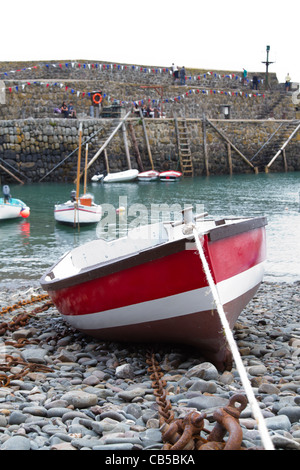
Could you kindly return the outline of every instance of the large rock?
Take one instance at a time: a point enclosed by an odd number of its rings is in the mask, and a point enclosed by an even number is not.
[[[97,395],[89,393],[80,390],[76,390],[74,391],[70,391],[64,394],[61,398],[61,399],[66,401],[69,405],[73,405],[76,408],[88,408],[88,407],[96,405],[98,403],[98,399]]]

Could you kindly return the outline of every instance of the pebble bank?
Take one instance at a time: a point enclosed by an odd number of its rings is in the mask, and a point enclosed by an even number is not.
[[[148,346],[99,341],[83,335],[67,325],[53,305],[48,310],[33,314],[29,322],[24,326],[12,331],[7,330],[0,338],[0,360],[2,383],[7,378],[11,379],[7,385],[0,387],[0,450],[111,450],[115,451],[138,450],[160,450],[163,446],[159,424],[158,410],[145,358]],[[275,449],[300,451],[300,281],[292,284],[263,283],[252,301],[243,312],[235,326],[234,335],[256,397],[261,409]],[[185,416],[191,409],[207,413],[206,428],[211,430],[215,424],[211,419],[214,410],[227,404],[230,397],[243,391],[238,371],[234,367],[231,371],[221,373],[194,350],[188,350],[177,345],[170,347],[155,345],[155,353],[167,382],[168,397],[176,417]],[[243,432],[243,447],[248,448],[261,445],[260,435],[251,409],[248,404],[239,419]],[[0,308],[6,307],[26,298],[41,293],[40,288],[30,288],[19,291],[7,288],[0,295]],[[34,305],[2,315],[1,322],[9,322],[20,310],[28,313],[34,309]],[[5,369],[8,356],[20,360],[21,365],[16,364],[9,370]],[[24,363],[34,365],[23,375]]]

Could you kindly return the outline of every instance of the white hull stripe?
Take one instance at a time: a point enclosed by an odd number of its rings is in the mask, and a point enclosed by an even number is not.
[[[83,315],[65,316],[66,320],[78,329],[89,330],[131,325],[148,322],[161,320],[208,310],[214,309],[215,305],[209,287],[205,287],[191,291],[167,297],[110,310],[96,313]],[[223,305],[239,297],[260,283],[263,277],[264,271],[264,263],[260,263],[246,271],[231,278],[221,282],[217,285],[221,301]]]

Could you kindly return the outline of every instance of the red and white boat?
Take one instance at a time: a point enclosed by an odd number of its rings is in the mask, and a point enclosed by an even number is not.
[[[98,223],[101,219],[102,213],[102,207],[94,203],[94,196],[90,194],[85,194],[81,196],[78,201],[76,198],[71,192],[71,200],[64,203],[55,205],[54,210],[54,217],[57,222],[64,224],[76,226],[78,225],[85,225],[94,224]]]
[[[154,181],[158,180],[159,176],[159,172],[158,172],[154,170],[148,170],[150,171],[140,172],[138,175],[138,180],[140,181],[144,181],[148,182],[150,181]]]
[[[166,170],[168,171],[161,172],[159,175],[160,182],[161,181],[169,181],[167,182],[173,181],[177,181],[181,178],[182,174],[181,172],[172,170]]]
[[[205,357],[222,370],[231,368],[232,355],[229,350],[212,294],[202,264],[190,227],[189,218],[181,222],[159,223],[135,228],[125,237],[113,241],[95,240],[76,248],[64,255],[41,279],[41,284],[65,319],[75,328],[103,340],[134,342],[185,344],[197,347]],[[266,252],[265,227],[266,217],[225,219],[221,220],[204,219],[203,215],[194,218],[193,222],[210,269],[229,324],[233,327],[239,315],[258,289],[263,277]]]

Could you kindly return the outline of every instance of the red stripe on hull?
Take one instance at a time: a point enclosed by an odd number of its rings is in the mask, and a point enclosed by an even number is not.
[[[192,250],[188,249],[177,253],[108,275],[102,278],[88,281],[81,284],[53,291],[49,289],[49,293],[59,311],[65,315],[81,315],[109,310],[166,297],[178,294],[207,286],[207,280],[202,268],[200,257],[196,249]],[[249,269],[265,259],[264,227],[210,243],[205,236],[204,249],[214,277],[215,282],[219,282]]]
[[[208,244],[209,250],[210,261],[213,268],[214,277],[215,282],[219,282],[234,276],[252,267],[265,260],[266,256],[265,229],[263,228],[260,228],[227,238],[222,239]]]

